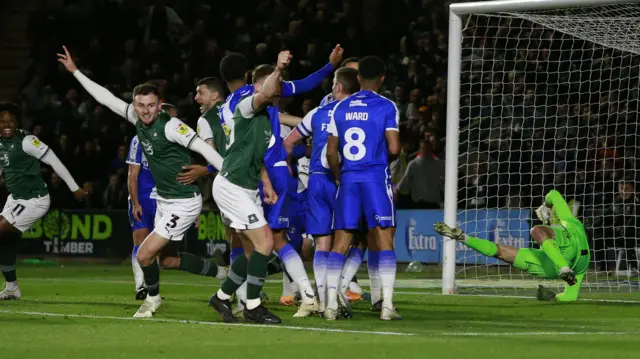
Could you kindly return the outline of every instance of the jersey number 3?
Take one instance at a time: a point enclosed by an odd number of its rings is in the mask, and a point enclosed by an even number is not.
[[[176,227],[177,226],[177,222],[180,218],[180,217],[172,213],[171,218],[166,224],[165,227],[172,229]]]
[[[366,136],[364,131],[361,128],[353,127],[347,130],[344,135],[345,144],[343,148],[343,155],[345,159],[352,161],[358,161],[364,158],[367,151],[364,143]]]

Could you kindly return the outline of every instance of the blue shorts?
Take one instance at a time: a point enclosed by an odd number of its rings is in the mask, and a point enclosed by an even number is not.
[[[396,227],[396,212],[391,181],[390,176],[380,176],[367,179],[359,179],[355,180],[343,175],[337,192],[333,226],[333,230],[355,230],[361,228],[361,220],[364,220],[368,228],[381,227]]]
[[[305,222],[307,203],[307,195],[306,191],[299,193],[296,192],[292,197],[290,204],[291,211],[290,220],[290,225],[288,231],[289,244],[300,254],[303,242],[303,235],[306,233]]]
[[[154,230],[154,223],[156,211],[156,200],[154,199],[141,197],[139,201],[142,208],[142,212],[141,221],[136,221],[133,216],[133,204],[131,200],[129,200],[128,211],[129,220],[132,231],[139,229],[146,228],[150,232]]]
[[[278,194],[278,199],[276,203],[272,205],[268,205],[264,204],[264,197],[262,184],[259,185],[260,194],[263,204],[264,216],[270,229],[284,229],[289,228],[290,222],[290,204],[292,191],[297,184],[295,180],[291,175],[287,166],[280,167],[268,167],[267,171],[274,190]]]
[[[308,187],[308,203],[306,215],[306,223],[307,233],[311,235],[328,235],[332,233],[332,229],[333,213],[335,206],[337,187],[331,175],[312,173],[309,178]]]

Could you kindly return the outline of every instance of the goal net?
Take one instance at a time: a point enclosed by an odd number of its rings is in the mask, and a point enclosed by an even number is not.
[[[541,205],[545,194],[554,188],[560,191],[585,225],[590,241],[592,264],[582,291],[596,292],[635,291],[639,290],[640,230],[640,202],[637,198],[636,175],[638,147],[638,125],[640,70],[640,3],[630,3],[576,8],[514,12],[483,13],[461,16],[462,28],[458,162],[458,225],[469,234],[515,247],[538,247],[530,240],[529,229],[540,222],[535,217],[535,208]],[[485,257],[462,245],[456,244],[456,284],[460,293],[470,291],[520,293],[534,290],[541,281],[492,258]],[[564,283],[549,280],[545,285],[562,288]]]

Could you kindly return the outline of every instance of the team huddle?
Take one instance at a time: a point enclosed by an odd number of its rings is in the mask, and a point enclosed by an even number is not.
[[[132,104],[123,101],[79,72],[67,48],[57,58],[94,99],[135,126],[137,132],[129,147],[129,213],[134,243],[132,258],[136,298],[144,301],[133,317],[151,318],[163,302],[160,293],[160,269],[175,269],[223,280],[219,289],[209,298],[209,304],[227,323],[237,322],[240,315],[252,323],[277,324],[282,320],[264,307],[262,288],[268,275],[282,271],[300,302],[294,318],[318,314],[328,320],[351,317],[349,289],[366,251],[372,309],[383,320],[402,319],[392,302],[396,275],[396,258],[393,245],[396,222],[395,198],[388,164],[400,151],[397,106],[378,93],[384,81],[385,64],[375,56],[342,60],[343,49],[338,44],[329,57],[329,63],[303,80],[283,81],[282,77],[293,56],[287,51],[280,52],[275,65],[259,65],[252,71],[252,85],[246,85],[247,60],[242,54],[230,54],[220,62],[221,79],[206,77],[197,83],[195,100],[202,111],[195,131],[176,117],[175,108],[161,105],[158,89],[149,83],[134,87]],[[20,299],[15,270],[15,240],[49,209],[49,194],[41,177],[38,160],[50,165],[80,201],[86,195],[52,151],[36,137],[16,129],[19,117],[18,109],[4,102],[0,107],[0,158],[10,194],[0,220],[0,255],[0,265],[7,284],[0,299]],[[531,231],[541,250],[519,250],[462,234],[461,230],[438,222],[434,229],[444,236],[458,240],[485,255],[497,257],[534,275],[567,281],[567,292],[557,295],[540,287],[539,298],[575,301],[589,261],[588,245],[580,222],[571,215],[559,193],[552,191],[536,213],[545,224],[555,206],[562,225],[554,227],[537,226]],[[212,193],[220,212],[231,249],[229,269],[188,253],[173,251],[170,242],[181,241],[189,227],[198,223],[203,201],[196,180],[214,174]],[[332,93],[301,119],[280,112],[278,99],[312,91],[333,73]],[[313,247],[314,285],[307,276],[302,257],[303,248]],[[192,164],[191,151],[201,154],[209,166]]]

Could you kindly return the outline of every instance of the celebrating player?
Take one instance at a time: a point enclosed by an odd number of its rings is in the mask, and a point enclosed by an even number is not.
[[[52,150],[36,137],[22,130],[17,129],[19,121],[20,113],[18,106],[12,103],[2,102],[0,106],[0,162],[9,194],[0,217],[0,266],[6,282],[6,287],[0,293],[0,300],[20,299],[21,292],[18,286],[15,265],[17,251],[22,234],[47,213],[50,205],[50,199],[47,187],[41,175],[40,161],[51,166],[55,172],[67,185],[78,201],[86,197],[86,192],[80,189],[67,169]]]
[[[494,257],[504,261],[523,271],[535,276],[548,279],[560,279],[566,282],[564,292],[556,295],[540,285],[538,289],[538,298],[542,300],[577,301],[581,284],[587,272],[590,260],[590,253],[588,241],[583,225],[573,214],[566,202],[558,191],[552,189],[546,196],[544,203],[535,211],[538,217],[543,223],[548,224],[553,207],[560,221],[559,225],[550,226],[544,225],[534,226],[531,230],[531,237],[540,245],[541,249],[523,248],[516,248],[467,235],[459,228],[452,228],[441,222],[434,224],[435,232],[461,242],[485,256]]]
[[[180,120],[160,111],[159,93],[156,87],[148,84],[137,85],[133,92],[133,104],[128,104],[88,78],[78,70],[68,50],[64,46],[64,54],[58,54],[58,59],[65,67],[96,100],[133,124],[156,184],[157,194],[157,210],[154,229],[143,242],[138,251],[137,258],[144,274],[144,281],[149,294],[134,317],[152,317],[162,302],[159,293],[159,269],[157,258],[162,249],[171,241],[181,241],[189,227],[198,220],[202,206],[202,201],[199,189],[195,184],[186,186],[175,179],[184,165],[191,164],[190,150],[200,153],[208,162],[218,168],[222,167],[222,157],[210,146],[200,139],[194,131]]]
[[[277,198],[264,167],[265,157],[269,144],[274,141],[270,113],[265,106],[274,100],[279,92],[281,71],[291,61],[288,57],[280,57],[276,68],[268,77],[259,73],[259,68],[254,71],[256,94],[239,102],[229,140],[232,144],[228,149],[223,166],[213,185],[213,197],[221,211],[231,222],[230,226],[240,232],[245,254],[237,257],[232,265],[228,276],[218,291],[210,298],[209,303],[222,317],[224,322],[236,322],[230,303],[231,296],[246,280],[247,286],[247,298],[243,313],[246,320],[253,322],[268,324],[279,324],[281,320],[265,308],[261,302],[260,293],[265,280],[268,260],[274,244],[273,235],[265,219],[258,194],[259,181],[263,183],[265,202],[273,204]]]
[[[380,88],[384,80],[385,69],[384,62],[375,56],[367,56],[359,62],[359,79],[361,90],[336,104],[332,111],[331,118],[328,128],[329,136],[327,140],[327,161],[339,185],[337,193],[333,219],[333,228],[335,232],[334,243],[327,262],[327,306],[324,317],[330,320],[336,319],[338,308],[338,293],[340,277],[345,261],[345,254],[352,242],[353,232],[359,229],[362,219],[375,234],[373,246],[370,243],[370,260],[379,262],[379,273],[383,296],[383,301],[380,319],[385,320],[401,319],[393,305],[393,292],[396,270],[396,258],[393,245],[393,237],[395,229],[395,209],[388,162],[390,153],[393,157],[399,153],[399,134],[398,129],[399,113],[394,103],[376,93]],[[340,153],[342,157],[342,166],[340,162]]]
[[[332,244],[332,230],[331,226],[337,189],[335,180],[326,158],[326,150],[328,134],[327,130],[330,120],[330,113],[336,105],[332,103],[312,109],[303,119],[302,123],[295,128],[284,141],[284,145],[288,152],[292,151],[293,147],[301,138],[313,135],[312,140],[312,151],[309,172],[310,172],[306,213],[306,232],[314,237],[315,245],[315,251],[313,263],[314,276],[319,298],[319,313],[325,312],[327,294],[325,285],[327,272],[327,261]],[[332,98],[340,101],[359,90],[358,71],[344,66],[335,72],[332,89]]]

